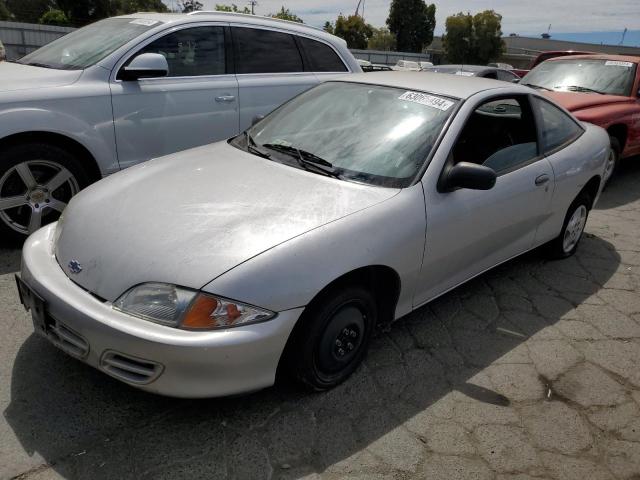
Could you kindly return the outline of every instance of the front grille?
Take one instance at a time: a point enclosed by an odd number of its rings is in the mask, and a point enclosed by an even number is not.
[[[70,329],[60,322],[53,322],[47,326],[47,333],[52,342],[61,349],[73,356],[80,358],[86,357],[89,352],[89,343],[79,334]]]
[[[100,363],[101,368],[111,375],[127,382],[138,384],[146,384],[155,380],[162,372],[163,367],[158,363],[125,355],[114,351],[106,351],[102,356]]]

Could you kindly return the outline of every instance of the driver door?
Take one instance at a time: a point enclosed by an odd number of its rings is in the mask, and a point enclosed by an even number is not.
[[[427,230],[424,256],[419,285],[414,298],[415,307],[426,302],[490,268],[533,248],[537,227],[549,216],[554,185],[553,171],[548,160],[539,152],[535,121],[527,96],[500,97],[483,102],[472,111],[454,144],[442,170],[461,161],[484,164],[497,172],[496,185],[489,190],[475,190],[460,188],[449,191],[440,191],[438,185],[439,175],[425,175],[423,182],[426,205]]]

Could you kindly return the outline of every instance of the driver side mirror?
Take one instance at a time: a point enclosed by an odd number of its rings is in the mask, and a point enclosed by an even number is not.
[[[513,78],[511,82],[515,84],[519,83],[521,80],[521,78]]]
[[[489,190],[495,185],[497,177],[496,172],[492,169],[485,166],[467,162],[460,162],[447,170],[442,180],[442,186],[444,191],[451,191],[457,188],[463,188],[477,190]]]
[[[156,53],[145,53],[136,57],[125,67],[120,71],[120,79],[127,81],[135,81],[144,78],[151,78],[166,77],[169,72],[169,67],[166,59],[163,55]]]

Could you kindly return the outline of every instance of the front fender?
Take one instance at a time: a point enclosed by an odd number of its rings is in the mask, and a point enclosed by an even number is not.
[[[412,296],[421,266],[425,237],[425,219],[424,198],[420,184],[403,190],[395,196],[383,202],[301,235],[275,247],[231,269],[203,287],[204,291],[245,302],[275,311],[281,311],[307,305],[319,291],[334,280],[358,268],[374,265],[388,266],[400,274],[401,290],[396,310],[396,319],[412,310]]]

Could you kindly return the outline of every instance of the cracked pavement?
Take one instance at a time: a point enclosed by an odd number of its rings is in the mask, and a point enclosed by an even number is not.
[[[346,383],[327,393],[309,394],[284,385],[242,397],[191,401],[154,396],[135,390],[64,355],[32,332],[31,320],[19,305],[12,274],[19,269],[19,248],[0,245],[0,435],[0,479],[105,478],[269,478],[483,480],[577,480],[640,479],[640,159],[628,161],[589,217],[586,235],[575,257],[550,263],[535,251],[494,269],[395,323],[389,332],[378,333],[364,364]]]

